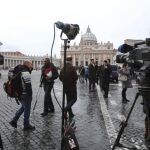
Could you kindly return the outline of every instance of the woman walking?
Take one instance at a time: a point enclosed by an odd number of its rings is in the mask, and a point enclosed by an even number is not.
[[[122,83],[122,102],[129,102],[129,101],[126,97],[126,93],[128,88],[132,88],[131,79],[130,70],[127,63],[124,63],[122,67],[119,71],[119,73],[122,78],[122,81],[120,78],[120,80]]]

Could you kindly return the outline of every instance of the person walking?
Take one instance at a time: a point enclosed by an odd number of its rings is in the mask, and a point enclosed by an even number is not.
[[[91,59],[91,61],[88,67],[89,69],[89,91],[91,91],[91,87],[94,91],[95,87],[96,75],[96,70],[95,66],[94,59]]]
[[[123,81],[121,81],[122,83],[122,102],[129,102],[129,101],[126,97],[126,93],[128,88],[132,88],[131,79],[130,69],[129,68],[127,63],[124,63],[122,67],[119,71],[120,76],[125,76],[123,77],[127,79]]]
[[[84,77],[87,85],[87,81],[89,77],[89,69],[87,65],[85,68]]]
[[[109,63],[108,64],[107,60],[104,60],[104,62],[101,68],[101,85],[102,89],[104,92],[104,98],[108,98],[109,87],[110,77],[111,71],[111,67]]]
[[[66,96],[67,100],[67,104],[65,108],[64,107],[64,112],[68,112],[69,113],[69,117],[71,120],[74,116],[74,114],[72,110],[72,106],[73,106],[77,99],[77,87],[76,87],[78,76],[76,71],[72,64],[72,57],[67,57],[66,60],[67,60],[66,63],[66,73],[64,74],[64,68],[61,69],[59,77],[60,81],[64,82],[64,75],[65,77],[67,79],[65,85],[65,89],[64,89]]]
[[[58,73],[57,68],[53,65],[55,64],[51,63],[49,58],[45,58],[43,68],[42,66],[41,72],[40,87],[44,86],[44,93],[45,91],[44,99],[44,109],[42,114],[41,112],[41,116],[43,116],[43,117],[48,115],[49,112],[54,113],[55,109],[54,108],[53,102],[51,96],[51,91],[53,87],[54,83],[54,80],[58,78]]]
[[[102,90],[102,72],[103,64],[103,60],[100,65],[98,67],[97,74],[99,82],[100,89]]]
[[[79,70],[79,79],[81,83],[84,83],[84,76],[85,70],[84,66],[81,66]]]
[[[24,114],[24,131],[34,130],[36,128],[30,124],[29,120],[31,107],[32,97],[32,91],[31,78],[32,66],[32,62],[28,60],[27,60],[25,61],[24,61],[23,65],[19,65],[21,66],[17,68],[19,70],[15,70],[14,68],[14,71],[20,72],[17,79],[16,79],[18,84],[16,85],[18,86],[20,91],[18,92],[20,93],[19,96],[20,102],[22,106],[21,107],[16,113],[13,119],[9,122],[12,127],[17,128],[17,122],[20,117],[22,114],[23,112]]]

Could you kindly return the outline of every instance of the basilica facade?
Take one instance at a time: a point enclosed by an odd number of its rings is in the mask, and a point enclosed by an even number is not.
[[[69,47],[71,48],[67,49],[67,56],[71,56],[73,60],[73,65],[76,66],[87,66],[90,62],[91,57],[93,59],[94,59],[97,64],[101,64],[104,60],[109,59],[110,59],[112,64],[114,63],[114,56],[116,55],[116,51],[113,46],[113,43],[109,42],[105,43],[102,42],[98,43],[96,36],[92,33],[90,28],[88,25],[88,27],[85,34],[81,35],[80,43],[78,45],[74,43],[75,44]],[[63,65],[64,51],[64,45],[61,45],[61,62]]]

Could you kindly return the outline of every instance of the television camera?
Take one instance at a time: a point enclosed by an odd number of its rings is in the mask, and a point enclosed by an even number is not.
[[[145,131],[146,129],[150,130],[150,100],[149,102],[150,96],[150,38],[146,38],[145,42],[144,40],[137,43],[134,43],[134,45],[130,45],[126,44],[121,45],[118,49],[118,51],[122,53],[126,53],[126,55],[121,54],[116,56],[116,63],[127,63],[131,69],[136,75],[136,78],[139,86],[138,87],[138,91],[136,95],[133,103],[125,121],[122,121],[120,130],[117,137],[112,149],[113,150],[114,150],[116,146],[130,148],[126,146],[122,144],[119,143],[121,136],[123,133],[124,129],[127,125],[128,121],[136,102],[139,96],[142,96],[143,99],[144,109],[143,108],[145,115],[146,113],[145,124]],[[147,132],[147,137],[144,137],[149,140],[150,140],[150,133]],[[137,148],[133,147],[130,149],[135,149]]]
[[[121,45],[118,49],[118,51],[122,53],[126,53],[126,55],[117,55],[116,58],[116,63],[127,63],[132,70],[136,75],[137,81],[142,87],[144,83],[144,86],[150,86],[150,38],[146,38],[146,40],[145,41],[141,41],[137,43],[133,43],[135,44],[133,46],[126,44]]]

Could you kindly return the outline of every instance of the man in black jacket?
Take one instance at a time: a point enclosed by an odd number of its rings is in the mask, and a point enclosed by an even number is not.
[[[48,115],[49,112],[53,113],[55,111],[53,103],[51,96],[51,91],[53,87],[54,83],[54,80],[58,78],[58,73],[57,68],[53,65],[55,64],[51,63],[49,58],[46,58],[44,62],[44,66],[42,68],[41,81],[40,81],[41,83],[40,84],[41,88],[43,84],[44,86],[44,90],[45,94],[44,97],[44,110],[42,114],[41,112],[41,116],[43,116],[43,117],[47,115]]]
[[[109,63],[108,64],[107,60],[104,60],[104,63],[101,67],[101,75],[102,89],[104,92],[104,98],[108,98],[109,87],[110,77],[111,71],[111,67]]]
[[[96,69],[94,61],[94,59],[91,59],[91,61],[88,67],[89,69],[89,90],[90,92],[92,87],[93,91],[95,89],[96,75]]]
[[[17,128],[17,122],[20,117],[22,114],[23,112],[24,114],[24,131],[33,130],[35,129],[35,127],[31,125],[30,126],[29,120],[31,107],[32,97],[32,93],[31,76],[32,66],[32,62],[28,60],[27,60],[22,64],[24,65],[21,65],[15,69],[13,70],[16,71],[19,73],[20,73],[18,77],[17,82],[19,88],[19,92],[20,102],[22,104],[21,108],[17,111],[14,117],[10,123],[11,126],[15,128]]]
[[[61,69],[60,73],[59,78],[63,83],[64,85],[64,76],[66,80],[65,85],[65,92],[67,100],[67,104],[64,110],[64,111],[69,113],[69,117],[71,120],[74,116],[73,112],[72,111],[72,107],[76,101],[77,99],[77,86],[76,88],[77,80],[78,78],[77,73],[74,66],[72,64],[72,57],[67,57],[66,67],[66,71],[64,75],[64,68]]]

